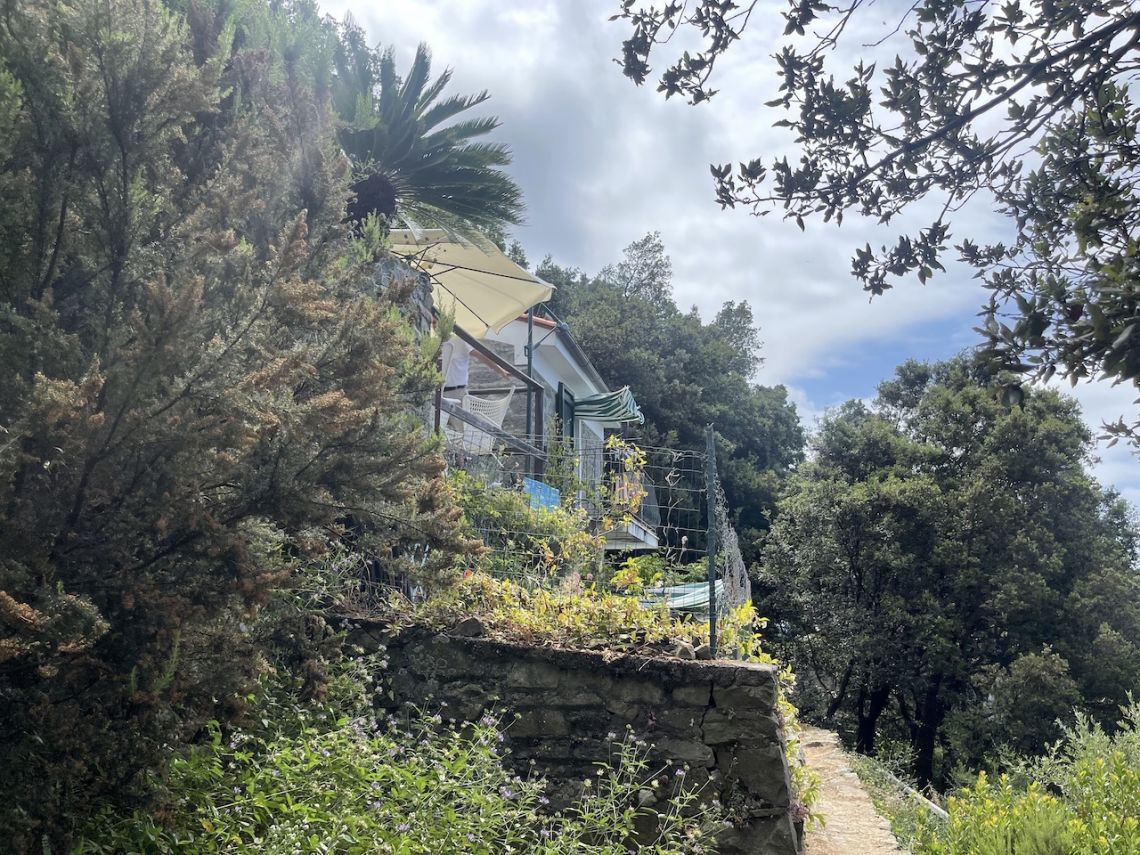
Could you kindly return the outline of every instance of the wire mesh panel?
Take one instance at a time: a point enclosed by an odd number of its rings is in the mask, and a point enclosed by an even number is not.
[[[713,508],[714,519],[717,530],[717,541],[721,559],[718,565],[719,575],[723,582],[721,589],[721,597],[718,603],[718,611],[724,612],[741,605],[751,602],[751,585],[747,570],[739,546],[738,537],[730,521],[729,510],[723,489],[718,483]]]
[[[533,445],[544,445],[547,453],[542,473],[531,473],[527,455],[499,446],[491,454],[453,457],[452,463],[488,489],[505,489],[528,494],[535,507],[556,507],[583,517],[589,533],[605,539],[611,565],[629,555],[653,556],[652,567],[661,568],[662,586],[706,580],[709,519],[716,528],[718,547],[717,569],[718,613],[750,601],[750,584],[724,495],[718,485],[710,512],[706,479],[708,458],[705,451],[646,444],[627,439],[618,444],[584,430],[571,439],[532,436],[521,438]],[[527,576],[535,580],[549,575],[549,565],[572,565],[578,573],[589,574],[592,564],[601,570],[605,559],[600,553],[594,560],[548,561],[545,570],[536,544],[551,542],[549,526],[528,529],[516,521],[509,526],[492,515],[479,518],[475,527],[492,551],[503,555],[491,565],[502,568],[525,566]],[[631,449],[636,449],[637,465],[627,465]]]

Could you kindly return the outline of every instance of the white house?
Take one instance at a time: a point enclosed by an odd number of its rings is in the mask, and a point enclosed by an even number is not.
[[[480,342],[505,362],[526,373],[542,386],[541,402],[531,399],[528,419],[528,399],[522,384],[479,359],[471,359],[468,395],[491,400],[510,394],[511,400],[501,426],[505,432],[540,446],[557,438],[565,448],[573,448],[577,475],[586,484],[600,484],[606,476],[606,433],[644,420],[628,387],[612,392],[574,338],[566,324],[535,314],[534,318],[520,316],[497,331],[489,331]],[[607,549],[654,549],[658,545],[653,523],[657,511],[650,494],[642,503],[644,508],[631,522],[607,533]]]

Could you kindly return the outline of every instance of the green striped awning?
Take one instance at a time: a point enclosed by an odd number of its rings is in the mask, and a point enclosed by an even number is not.
[[[576,418],[619,424],[623,424],[631,422],[644,423],[644,417],[628,386],[615,391],[579,399],[574,402],[574,414]]]

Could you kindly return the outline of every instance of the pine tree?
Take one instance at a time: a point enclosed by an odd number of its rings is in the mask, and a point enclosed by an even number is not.
[[[411,409],[434,372],[398,311],[401,293],[378,289],[360,246],[342,225],[350,175],[319,80],[275,46],[274,31],[289,27],[288,12],[248,3],[239,18],[197,10],[191,22],[149,0],[36,0],[0,9],[0,376],[0,823],[16,852],[47,835],[61,852],[70,830],[99,798],[136,796],[168,746],[199,728],[205,719],[233,713],[259,664],[249,615],[287,582],[292,569],[329,551],[352,520],[354,541],[390,555],[406,540],[435,547],[424,572],[445,566],[462,547],[439,457]]]

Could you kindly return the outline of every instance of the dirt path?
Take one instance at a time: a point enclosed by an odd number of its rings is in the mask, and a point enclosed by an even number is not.
[[[803,748],[808,766],[816,770],[823,780],[817,809],[826,817],[826,826],[817,826],[807,833],[805,855],[888,855],[902,853],[889,829],[889,823],[876,812],[870,797],[862,787],[855,773],[849,768],[844,753],[840,750],[836,734],[807,726],[803,733]]]

